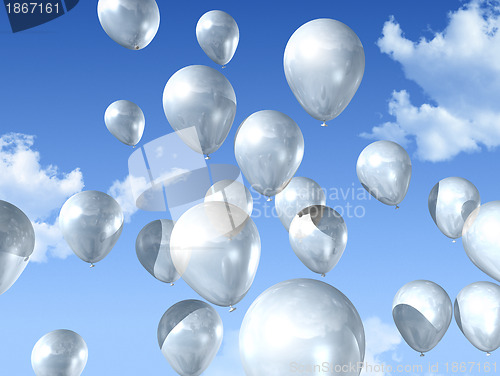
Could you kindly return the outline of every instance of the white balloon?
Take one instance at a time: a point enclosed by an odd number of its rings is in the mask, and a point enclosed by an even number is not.
[[[131,146],[135,146],[141,139],[144,131],[145,123],[145,117],[140,107],[131,101],[125,100],[114,101],[106,110],[104,118],[107,129],[120,141],[125,144]]]

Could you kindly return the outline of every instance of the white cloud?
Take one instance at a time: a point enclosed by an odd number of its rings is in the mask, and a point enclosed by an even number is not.
[[[239,350],[239,330],[233,330],[225,332],[224,335],[223,342],[220,351],[206,371],[202,374],[205,376],[245,376],[240,359]]]
[[[416,42],[410,40],[405,37],[400,25],[392,18],[383,25],[382,37],[377,41],[380,50],[401,64],[407,78],[416,82],[423,90],[432,104],[426,103],[417,106],[411,103],[410,96],[405,90],[393,92],[389,102],[389,114],[395,117],[395,121],[385,123],[373,128],[371,133],[363,133],[363,137],[394,140],[405,146],[415,141],[417,148],[417,157],[423,160],[434,161],[441,161],[450,159],[462,152],[477,152],[485,147],[491,149],[500,145],[500,110],[498,106],[500,98],[500,5],[497,1],[473,0],[458,10],[449,13],[449,22],[444,31],[435,33],[431,39],[422,38]]]
[[[131,217],[138,209],[135,204],[134,194],[132,190],[133,186],[137,186],[137,182],[142,180],[129,175],[123,180],[118,180],[114,181],[111,187],[109,188],[108,193],[111,196],[119,203],[123,211],[125,222],[130,222]],[[145,185],[145,182],[140,183],[141,186]]]
[[[30,259],[35,262],[46,262],[49,255],[53,257],[64,259],[73,253],[72,251],[65,241],[59,229],[57,219],[54,224],[34,222],[33,225],[36,236],[36,242],[34,251]]]

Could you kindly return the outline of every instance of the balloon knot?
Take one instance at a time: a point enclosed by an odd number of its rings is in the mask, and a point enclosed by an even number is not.
[[[452,239],[452,243],[456,243],[456,242],[455,238],[453,241]]]
[[[487,351],[486,356],[490,356],[491,354],[492,353],[488,352]]]
[[[172,282],[171,281],[170,286],[174,286],[174,283]]]
[[[136,44],[134,48],[136,49],[134,50],[138,50],[141,48],[137,45]]]
[[[233,307],[231,304],[230,307],[229,312],[232,312],[236,310],[236,307]]]
[[[205,155],[205,160],[210,160],[211,159],[209,155],[207,155],[209,154]]]
[[[133,148],[137,147],[135,146],[137,145],[133,145]]]
[[[269,196],[267,199],[267,202],[269,202],[273,201],[272,197]]]
[[[420,357],[424,357],[425,355],[426,354],[422,353],[421,352]]]
[[[395,205],[395,208],[396,210],[400,208],[399,207],[398,205]]]
[[[323,273],[322,272],[321,277],[326,277],[326,275],[327,274]]]
[[[225,69],[226,67],[227,66],[223,65],[222,64],[221,69]]]
[[[90,268],[94,268],[96,266],[92,263],[91,262]]]
[[[320,125],[323,127],[327,127],[328,126],[324,120],[323,123]]]
[[[29,261],[29,256],[25,257],[24,261],[27,262]]]

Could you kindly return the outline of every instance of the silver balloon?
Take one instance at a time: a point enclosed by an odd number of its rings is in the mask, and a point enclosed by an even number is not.
[[[446,332],[451,322],[453,309],[451,301],[445,290],[434,282],[423,280],[418,280],[406,284],[398,291],[393,301],[393,306],[392,310],[394,321],[399,331],[404,339],[411,348],[421,353],[421,356],[436,346]]]
[[[17,207],[5,201],[0,200],[0,295],[9,289],[19,277],[24,270],[28,263],[29,258],[33,253],[35,242],[35,236],[33,227],[31,222],[25,214]]]
[[[113,102],[106,110],[104,118],[107,129],[121,142],[130,146],[135,146],[141,139],[144,131],[145,123],[145,118],[141,108],[134,103],[127,100],[121,100]]]
[[[199,65],[192,65],[184,68],[176,72],[168,81],[164,89],[163,98],[163,108],[168,121],[181,139],[193,150],[208,157],[220,147],[226,138],[233,123],[236,111],[236,97],[233,88],[228,80],[218,71],[210,67]]]
[[[301,210],[312,205],[326,205],[326,201],[325,194],[321,186],[311,179],[304,177],[293,177],[285,189],[275,196],[275,206],[277,214],[281,222],[288,232],[292,221]]]
[[[206,370],[218,352],[223,338],[223,323],[217,311],[207,303],[197,300],[184,300],[173,305],[164,314],[159,324],[157,333],[159,346],[163,354],[176,373],[182,376],[198,376]]]
[[[111,250],[117,241],[123,229],[123,213],[119,204],[111,197],[103,192],[95,191],[84,191],[74,195],[67,200],[60,211],[59,222],[59,226],[65,240],[77,256],[84,261],[93,264],[103,259]]]
[[[364,361],[365,349],[365,339],[363,325],[358,313],[347,297],[330,285],[316,280],[306,279],[293,279],[276,284],[262,293],[249,308],[242,322],[239,338],[240,357],[247,376],[260,376],[264,375],[287,376],[302,373],[314,373],[320,375],[333,374],[347,376],[358,376],[361,370],[360,363]]]
[[[225,12],[218,10],[206,12],[199,20],[196,27],[196,35],[199,45],[208,56],[211,59],[216,63],[224,67],[233,57],[239,41],[239,28],[233,17]]]
[[[484,204],[473,211],[469,216],[464,224],[462,236],[462,242],[467,255],[474,264],[485,273],[500,282],[500,201],[493,201]]]
[[[160,22],[160,15],[156,0],[99,0],[97,12],[100,23],[107,35],[117,43],[131,50],[139,50],[149,45],[155,36],[158,30]]]
[[[294,32],[287,44],[284,55],[284,70],[287,81],[293,93],[303,108],[315,119],[325,122],[336,117],[344,110],[351,100],[359,87],[364,73],[365,63],[365,57],[363,47],[357,35],[347,26],[341,22],[326,18],[311,21],[303,25]]]
[[[358,178],[362,185],[371,195],[384,204],[398,207],[397,205],[403,200],[406,194],[410,183],[412,167],[410,158],[406,150],[396,143],[389,141],[376,141],[365,148],[361,153],[357,161],[356,171]]]
[[[237,131],[234,144],[236,160],[244,175],[256,191],[268,197],[274,196],[285,188],[290,181],[300,165],[304,152],[304,141],[302,133],[297,124],[289,117],[281,112],[270,110],[255,112],[244,120]]]
[[[234,205],[245,211],[249,217],[252,213],[253,207],[253,199],[250,192],[242,183],[228,179],[220,180],[210,187],[206,194],[204,201],[209,202],[215,201],[222,202],[226,202]]]
[[[454,309],[456,322],[464,335],[475,347],[489,355],[493,351],[500,347],[500,287],[494,283],[488,282],[476,282],[467,286],[460,291],[455,301]]]
[[[136,241],[136,253],[139,260],[143,266],[152,276],[161,281],[173,285],[173,282],[177,281],[180,277],[173,263],[170,252],[170,238],[174,225],[172,220],[163,219],[153,221],[144,226],[138,235]]]
[[[177,270],[185,282],[200,295],[211,303],[221,306],[229,306],[234,311],[233,305],[239,302],[246,294],[251,286],[255,276],[259,262],[261,249],[260,237],[257,228],[251,218],[241,209],[231,204],[223,202],[204,202],[188,210],[176,223],[172,232],[170,244],[172,259]]]
[[[292,249],[305,266],[314,272],[320,274],[324,277],[326,273],[333,269],[340,259],[346,247],[347,241],[347,227],[341,215],[333,209],[322,205],[314,205],[306,208],[299,212],[292,221],[289,231],[289,239]]]
[[[86,365],[88,357],[88,349],[86,344],[82,337],[73,331],[67,330],[55,330],[43,336],[34,346],[31,357],[32,367],[37,376],[80,376]]]

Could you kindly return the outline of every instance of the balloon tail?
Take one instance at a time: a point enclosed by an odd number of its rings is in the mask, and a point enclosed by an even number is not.
[[[24,261],[27,262],[29,261],[29,256],[27,257],[25,257]]]
[[[232,312],[236,310],[236,307],[233,307],[231,304],[230,307],[229,312]]]
[[[327,127],[328,126],[324,120],[323,123],[320,125],[323,127]]]
[[[452,243],[456,243],[456,242],[455,238],[453,241],[452,239]]]
[[[396,210],[400,208],[399,207],[398,205],[395,205],[395,208]]]
[[[267,201],[268,202],[269,202],[273,201],[272,197],[268,196]]]
[[[324,273],[320,275],[322,276],[320,277],[326,277],[326,274]]]
[[[488,352],[487,351],[486,356],[490,356],[491,354],[492,353]]]
[[[172,282],[171,281],[170,286],[174,286],[174,283]]]
[[[207,155],[209,154],[205,155],[205,160],[210,160],[211,159],[209,155]]]
[[[94,268],[96,266],[92,263],[91,262],[90,268]]]
[[[422,352],[420,355],[420,357],[424,357],[426,355]]]

